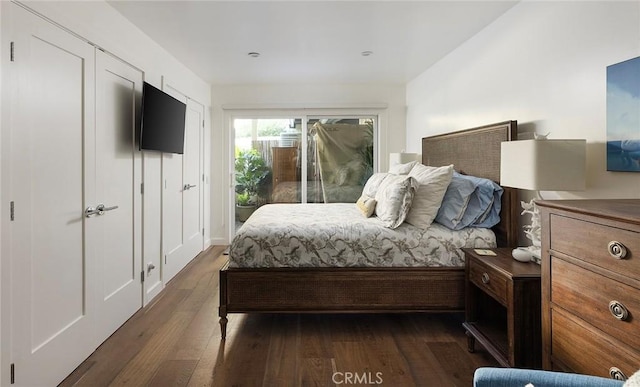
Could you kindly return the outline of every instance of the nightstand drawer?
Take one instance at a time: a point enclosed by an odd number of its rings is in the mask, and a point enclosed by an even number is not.
[[[473,259],[469,264],[469,280],[503,305],[506,305],[507,301],[507,278],[498,271],[493,268],[487,266],[480,263]]]
[[[618,369],[627,377],[631,376],[638,368],[640,361],[640,354],[616,340],[611,338],[574,317],[552,309],[552,326],[553,332],[551,346],[551,355],[553,359],[559,359],[574,372],[606,377],[611,377],[610,372]]]
[[[640,290],[587,270],[559,259],[553,259],[551,263],[551,301],[555,304],[580,317],[587,322],[606,333],[623,341],[636,348],[640,348]]]
[[[584,261],[610,270],[622,275],[636,278],[640,278],[640,233],[608,226],[583,220],[552,214],[550,218],[550,225],[553,232],[550,241],[551,249],[580,259]],[[623,258],[615,258],[616,254],[623,255]]]

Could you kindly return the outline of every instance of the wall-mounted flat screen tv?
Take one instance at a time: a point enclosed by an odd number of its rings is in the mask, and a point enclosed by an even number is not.
[[[183,154],[185,124],[186,104],[176,99],[159,89],[145,82],[143,84],[142,107],[142,113],[140,135],[140,150],[153,150],[171,153]]]

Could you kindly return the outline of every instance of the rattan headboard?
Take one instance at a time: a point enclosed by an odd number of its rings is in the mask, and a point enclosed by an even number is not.
[[[500,154],[501,142],[515,140],[517,135],[517,121],[507,121],[499,123],[428,137],[422,138],[422,164],[433,166],[454,165],[455,170],[466,174],[490,179],[499,183],[500,175]],[[519,205],[515,189],[504,187],[502,201],[501,222],[493,228],[499,246],[516,247],[518,242],[518,219]]]

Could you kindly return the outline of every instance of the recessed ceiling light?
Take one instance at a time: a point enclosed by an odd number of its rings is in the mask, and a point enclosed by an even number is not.
[[[248,55],[249,56],[253,58],[256,58],[260,56],[260,53],[256,52],[249,52]]]
[[[374,53],[371,51],[363,51],[362,50],[361,55],[367,57],[365,56],[370,56]]]

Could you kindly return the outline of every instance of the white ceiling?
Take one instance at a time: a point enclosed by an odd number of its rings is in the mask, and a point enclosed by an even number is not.
[[[154,40],[206,81],[216,84],[297,83],[358,83],[365,82],[403,84],[415,77],[493,21],[514,5],[514,1],[275,1],[109,1],[112,6]],[[248,52],[260,52],[260,58],[248,57]],[[369,57],[360,55],[364,51],[373,51]]]

